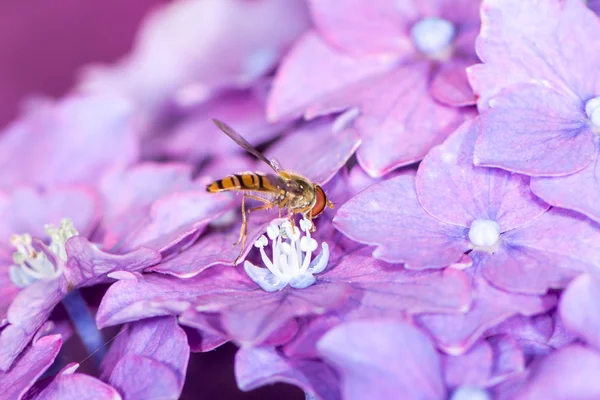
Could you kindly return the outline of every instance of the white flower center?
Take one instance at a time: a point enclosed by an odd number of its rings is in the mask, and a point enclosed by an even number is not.
[[[322,243],[322,252],[311,262],[312,253],[317,249],[318,243],[311,237],[310,230],[313,224],[307,219],[302,219],[300,223],[300,230],[305,233],[303,237],[297,227],[294,227],[287,221],[280,225],[272,223],[267,229],[267,234],[272,243],[272,261],[267,256],[264,249],[268,244],[267,236],[262,235],[254,244],[260,251],[262,260],[266,268],[255,266],[247,260],[244,264],[244,269],[250,278],[266,291],[271,292],[283,289],[288,284],[296,289],[305,288],[313,284],[316,280],[313,274],[318,274],[326,268],[329,257],[329,251],[327,243]]]
[[[490,394],[485,390],[477,387],[461,386],[456,389],[452,395],[451,400],[491,400]]]
[[[446,59],[450,56],[451,50],[451,45],[455,35],[455,28],[453,24],[447,20],[435,17],[428,17],[422,19],[413,25],[411,29],[411,36],[414,44],[421,52],[434,59]]]
[[[496,221],[484,219],[476,219],[471,224],[468,234],[469,240],[475,249],[493,251],[500,238],[501,229],[499,225]]]
[[[14,235],[11,239],[11,243],[16,249],[13,258],[14,265],[9,267],[9,275],[13,283],[17,286],[22,288],[40,279],[47,280],[51,280],[59,277],[62,273],[62,262],[66,262],[67,258],[65,243],[70,237],[78,235],[78,231],[74,227],[71,219],[63,219],[57,228],[49,224],[44,227],[46,233],[50,239],[50,243],[48,249],[61,261],[55,265],[44,252],[35,250],[32,239],[29,234]]]
[[[600,128],[600,95],[587,101],[585,105],[585,110],[587,115],[591,122],[594,127]]]

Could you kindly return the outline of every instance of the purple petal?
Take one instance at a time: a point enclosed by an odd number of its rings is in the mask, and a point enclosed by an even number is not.
[[[61,277],[51,281],[40,280],[21,290],[10,306],[7,315],[8,324],[0,333],[0,371],[6,371],[43,325],[56,305],[60,302],[67,292],[67,281]]]
[[[126,399],[161,397],[170,398],[178,398],[183,386],[190,351],[185,332],[179,327],[174,317],[148,319],[127,325],[124,333],[119,334],[103,361],[101,376],[120,391]],[[132,374],[144,380],[131,380]]]
[[[465,353],[457,356],[445,355],[442,357],[446,384],[451,388],[463,386],[485,387],[489,381],[491,373],[494,354],[491,345],[486,341],[480,341]]]
[[[338,326],[325,335],[319,342],[317,346],[325,360],[334,364],[342,378],[342,391],[344,399],[389,398],[434,399],[446,399],[446,393],[442,375],[442,367],[439,357],[432,344],[425,335],[413,326],[395,321],[381,320],[362,321],[351,322]]]
[[[96,317],[98,326],[103,327],[150,317],[169,315],[178,315],[188,308],[194,298],[201,295],[218,291],[233,291],[241,287],[245,284],[250,291],[254,284],[247,279],[241,282],[235,280],[240,274],[228,266],[223,268],[216,266],[206,271],[189,279],[180,279],[175,277],[158,274],[145,274],[140,279],[122,280],[114,283],[105,294],[99,307]]]
[[[563,288],[575,277],[582,272],[574,268],[562,268],[558,265],[555,255],[533,249],[507,246],[499,249],[492,255],[487,256],[483,268],[483,274],[487,280],[503,290],[528,294],[543,294],[552,288]],[[562,264],[568,265],[570,259],[566,258]]]
[[[194,245],[172,258],[158,264],[150,268],[149,271],[172,275],[182,278],[189,278],[198,274],[206,269],[215,265],[228,265],[233,266],[235,262],[240,254],[240,245],[234,246],[232,245],[238,241],[240,228],[236,224],[233,228],[223,232],[219,231],[207,234],[199,239]],[[253,244],[266,230],[273,220],[271,213],[266,215],[254,215],[249,219],[246,243],[246,247],[241,255],[243,259],[253,249]]]
[[[594,275],[588,275],[586,274],[579,277],[570,284],[563,294],[559,305],[560,315],[567,329],[581,337],[587,342],[598,349],[600,349],[600,317],[598,314],[598,304],[600,304],[600,278]]]
[[[77,364],[70,364],[65,368],[42,390],[36,395],[35,399],[40,400],[78,400],[91,398],[99,400],[121,400],[122,398],[117,390],[103,382],[91,376],[79,373],[72,373],[80,366]]]
[[[367,249],[361,249],[345,257],[340,264],[319,276],[318,282],[328,282],[347,283],[364,291],[360,300],[360,306],[365,313],[373,315],[380,313],[392,313],[396,315],[425,313],[430,312],[455,312],[467,309],[471,301],[470,290],[470,281],[464,272],[453,269],[447,269],[443,271],[412,271],[377,260],[370,256],[371,251]]]
[[[186,332],[191,352],[205,352],[213,350],[228,342],[228,338],[223,335],[218,334],[210,332],[201,331],[201,330],[184,327]]]
[[[95,193],[83,187],[79,188],[71,188],[53,189],[43,192],[23,187],[14,190],[10,195],[0,201],[0,218],[4,221],[0,225],[0,252],[5,251],[12,255],[13,249],[8,250],[10,237],[14,234],[21,234],[28,233],[33,237],[45,239],[47,236],[44,230],[44,225],[51,224],[58,226],[63,218],[68,218],[72,220],[75,227],[83,237],[90,234],[99,220],[101,211],[98,199]]]
[[[204,190],[200,191],[179,192],[161,198],[153,204],[150,213],[150,222],[137,231],[124,243],[120,244],[119,250],[124,251],[143,246],[162,252],[167,252],[174,247],[189,243],[191,237],[197,237],[209,223],[224,214],[233,204],[233,198],[224,194],[208,193]]]
[[[471,84],[479,95],[479,107],[483,109],[488,107],[488,99],[511,84],[531,82],[540,86],[549,86],[572,98],[589,99],[595,95],[595,83],[598,76],[595,66],[599,64],[600,44],[600,24],[596,16],[586,8],[582,2],[576,0],[558,1],[550,1],[539,3],[516,0],[488,0],[482,7],[482,30],[477,42],[477,52],[483,63],[470,71]],[[581,29],[573,29],[574,24]]]
[[[486,331],[486,335],[494,337],[508,337],[515,340],[520,348],[521,353],[520,358],[524,356],[529,360],[536,357],[545,355],[554,350],[550,344],[550,340],[555,330],[555,325],[551,316],[547,314],[543,314],[530,317],[519,315],[514,316]]]
[[[566,175],[582,170],[591,162],[595,154],[595,147],[592,140],[593,133],[582,108],[582,102],[570,99],[550,88],[528,84],[520,84],[503,91],[491,101],[494,106],[482,114],[481,134],[477,142],[474,159],[475,164],[496,167],[533,176],[546,175]]]
[[[398,167],[410,164],[423,158],[432,147],[443,142],[446,138],[466,117],[461,111],[443,105],[437,102],[430,96],[428,88],[431,65],[427,60],[397,68],[391,72],[377,75],[357,85],[350,86],[313,107],[309,112],[308,116],[318,115],[351,106],[357,107],[361,111],[354,124],[362,139],[362,143],[357,152],[357,157],[360,164],[372,177],[382,176]]]
[[[138,157],[137,138],[133,125],[131,105],[120,98],[111,96],[93,96],[73,95],[60,102],[54,103],[47,101],[38,105],[6,129],[0,141],[0,167],[3,172],[0,178],[0,188],[9,189],[16,185],[28,185],[47,188],[52,186],[70,184],[89,184],[94,185],[105,170],[116,165],[126,166],[135,161]]]
[[[173,163],[167,164],[143,163],[128,169],[115,169],[106,174],[100,183],[100,190],[103,196],[104,208],[103,224],[105,229],[103,240],[104,246],[109,247],[115,246],[119,241],[123,240],[141,224],[146,223],[149,217],[151,204],[161,197],[177,191],[190,190],[194,188],[194,183],[191,178],[192,170],[188,165]],[[198,183],[197,188],[202,187]]]
[[[338,378],[332,368],[320,361],[307,359],[287,358],[272,347],[243,347],[238,350],[235,357],[235,374],[238,387],[244,391],[249,391],[262,386],[278,382],[284,382],[298,386],[305,392],[313,395],[319,400],[335,400],[340,399]]]
[[[464,106],[476,104],[476,97],[467,79],[466,68],[475,63],[474,59],[454,58],[440,65],[439,69],[432,80],[429,89],[433,98],[442,103],[452,106]]]
[[[489,263],[484,264],[484,275],[496,285],[507,289],[531,293],[543,293],[548,288],[562,288],[574,277],[582,272],[595,269],[600,263],[600,253],[593,244],[600,240],[600,230],[596,224],[581,215],[564,210],[552,209],[534,221],[520,228],[507,232],[503,236],[502,249],[496,254],[489,256]],[[558,225],[560,230],[556,231]]]
[[[62,344],[60,335],[44,336],[36,341],[26,350],[22,353],[21,357],[17,359],[8,372],[0,372],[0,391],[5,399],[11,399],[20,400],[23,396],[41,375],[51,366],[59,352]]]
[[[531,399],[595,399],[600,397],[600,382],[597,378],[600,370],[600,356],[597,352],[579,345],[573,345],[557,351],[545,358],[533,371],[523,391],[513,398],[518,400]]]
[[[466,122],[441,145],[435,148],[425,157],[418,170],[416,185],[419,200],[426,211],[435,217],[447,223],[467,227],[476,219],[484,219],[496,221],[503,232],[525,224],[537,218],[550,207],[535,197],[529,189],[529,178],[497,169],[474,167],[472,162],[475,143],[480,126],[479,119]]]
[[[412,24],[420,17],[419,7],[411,1],[399,3],[392,0],[381,0],[377,2],[373,2],[366,0],[352,0],[345,3],[344,7],[340,7],[331,2],[320,0],[310,1],[312,15],[317,29],[329,42],[347,52],[362,55],[374,54],[379,55],[399,56],[405,59],[415,54],[416,50],[408,33]]]
[[[492,346],[494,353],[494,358],[492,368],[492,383],[497,384],[497,383],[505,380],[513,375],[525,370],[525,361],[523,352],[517,340],[507,335],[496,335],[487,339]]]
[[[377,258],[390,262],[405,262],[414,268],[445,266],[459,260],[461,256],[469,247],[466,228],[444,224],[426,213],[417,200],[414,176],[400,176],[371,186],[351,199],[339,209],[334,220],[335,227],[352,239],[363,243],[378,246],[373,255]]]
[[[324,314],[326,311],[334,309],[342,303],[350,292],[350,288],[344,284],[330,283],[331,284],[314,285],[304,289],[292,289],[287,287],[280,291],[271,293],[260,290],[241,291],[201,296],[196,299],[195,306],[197,311],[206,312],[217,312],[221,314],[223,327],[233,340],[244,345],[257,345],[262,343],[271,335],[295,317]]]
[[[115,271],[126,271],[131,272],[140,271],[159,262],[161,258],[159,252],[144,248],[137,249],[122,255],[115,255],[101,251],[98,247],[82,237],[77,236],[68,240],[65,246],[68,258],[66,265],[65,274],[71,287],[90,286],[106,279],[106,275]]]
[[[334,132],[333,124],[324,120],[323,122],[309,123],[292,134],[285,137],[268,151],[268,155],[285,163],[283,167],[299,173],[317,183],[324,184],[328,181],[343,167],[359,146],[361,141],[354,129],[345,129],[338,132]]]
[[[596,152],[596,156],[583,170],[569,175],[557,177],[541,177],[533,178],[531,182],[531,189],[534,193],[545,201],[555,206],[574,210],[584,214],[600,223],[600,185],[597,178],[600,173],[598,152]]]
[[[258,145],[272,139],[283,130],[285,126],[281,124],[269,124],[266,119],[264,102],[254,90],[227,92],[213,99],[194,112],[171,132],[160,137],[151,144],[151,151],[154,158],[162,156],[195,163],[199,163],[208,157],[218,154],[240,153],[243,149],[219,130],[212,121],[212,117],[225,121],[239,132],[253,145]],[[199,146],[198,143],[211,144]]]
[[[286,56],[278,70],[267,103],[267,115],[270,121],[288,119],[302,115],[315,104],[337,93],[346,87],[354,84],[374,74],[390,69],[390,62],[382,62],[372,58],[364,59],[356,59],[334,51],[313,32],[308,31],[294,46]]]
[[[519,314],[529,316],[545,312],[556,304],[556,299],[555,295],[537,296],[531,296],[508,293],[495,288],[480,276],[474,278],[474,291],[473,295],[474,301],[469,311],[463,314],[439,314],[421,315],[416,318],[430,333],[435,338],[438,345],[441,349],[450,354],[462,354],[488,329],[513,316]]]

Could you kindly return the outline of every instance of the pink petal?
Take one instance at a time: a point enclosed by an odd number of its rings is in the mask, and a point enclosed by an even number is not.
[[[600,173],[599,158],[597,153],[594,159],[582,170],[569,175],[557,177],[538,177],[531,180],[531,189],[534,193],[545,201],[555,206],[574,210],[584,214],[600,223],[600,185],[597,178]]]
[[[12,191],[10,196],[0,200],[0,217],[2,221],[0,225],[0,252],[5,249],[11,256],[14,249],[9,244],[10,237],[14,234],[21,234],[28,233],[34,237],[44,240],[48,237],[44,230],[44,225],[51,224],[58,226],[63,218],[68,218],[72,220],[75,227],[82,236],[89,235],[96,226],[100,218],[101,210],[99,200],[94,192],[84,187],[53,189],[44,192],[28,188],[22,187]]]
[[[476,97],[467,79],[466,68],[475,63],[475,59],[454,58],[444,63],[441,63],[438,70],[430,84],[429,90],[432,96],[439,102],[452,106],[464,106],[476,104]]]
[[[335,400],[340,399],[338,378],[332,368],[321,361],[307,359],[287,358],[279,353],[276,349],[269,347],[241,347],[235,355],[235,374],[238,387],[244,391],[249,391],[262,386],[278,382],[283,382],[299,386],[305,393],[309,393],[321,400]]]
[[[413,326],[399,322],[389,320],[353,321],[330,330],[319,342],[317,346],[323,358],[335,366],[342,378],[342,391],[344,399],[353,400],[372,398],[446,399],[446,392],[442,374],[442,367],[439,357],[432,344],[426,336]]]
[[[564,292],[559,307],[560,315],[567,329],[581,337],[588,343],[600,350],[600,318],[597,311],[600,303],[600,280],[597,276],[585,274],[579,277],[572,282]]]
[[[419,201],[427,212],[444,222],[468,228],[475,219],[486,219],[496,221],[500,226],[502,232],[515,228],[536,219],[550,207],[535,197],[529,189],[529,178],[497,169],[474,167],[472,162],[475,143],[479,130],[479,118],[466,122],[441,145],[431,150],[419,167],[416,184]]]
[[[60,335],[44,336],[31,345],[12,366],[8,372],[0,372],[0,391],[5,399],[11,399],[20,400],[27,391],[44,372],[51,366],[59,352],[62,344]]]
[[[166,253],[170,248],[189,242],[190,237],[200,234],[209,223],[224,214],[233,204],[233,199],[225,194],[219,193],[208,193],[204,190],[194,190],[196,191],[179,192],[161,198],[152,205],[150,212],[150,222],[134,233],[119,247],[119,251],[124,251],[142,246]]]
[[[351,106],[357,107],[361,112],[355,121],[355,125],[362,139],[362,143],[357,152],[358,162],[373,177],[382,176],[395,168],[415,162],[423,158],[432,147],[441,143],[466,118],[459,110],[441,105],[430,96],[428,88],[431,65],[429,61],[421,61],[397,68],[391,72],[377,75],[356,85],[347,87],[343,90],[311,108],[309,116],[318,115]]]
[[[316,28],[326,39],[330,43],[346,52],[361,55],[375,54],[380,55],[399,56],[403,59],[413,56],[416,51],[414,47],[409,33],[411,25],[420,17],[419,8],[415,1],[400,2],[389,0],[381,0],[376,2],[365,0],[356,0],[346,1],[343,7],[326,0],[313,0],[309,2]]]
[[[536,2],[513,0],[487,0],[482,7],[482,30],[477,42],[477,53],[485,64],[479,65],[470,71],[470,81],[479,97],[480,110],[489,107],[488,100],[503,89],[513,84],[531,82],[540,86],[548,86],[573,99],[587,100],[597,94],[594,86],[598,76],[598,71],[594,66],[600,64],[600,24],[596,16],[586,8],[582,2],[576,0]],[[580,29],[573,29],[574,23]]]
[[[313,32],[308,32],[294,46],[283,61],[274,80],[272,89],[267,102],[267,115],[269,120],[274,121],[300,116],[316,103],[336,94],[346,87],[354,84],[368,77],[391,68],[390,63],[378,61],[374,59],[355,59],[333,50]]]
[[[475,164],[496,167],[533,176],[548,175],[556,176],[569,174],[582,170],[591,162],[595,154],[595,147],[592,140],[592,134],[581,104],[570,99],[550,88],[529,84],[522,84],[510,87],[492,100],[493,107],[482,114],[481,134],[477,141],[474,160]]]
[[[417,200],[414,178],[410,176],[400,176],[371,186],[350,200],[339,209],[334,220],[335,227],[352,239],[366,244],[378,246],[373,256],[391,263],[406,262],[413,268],[442,267],[459,260],[461,256],[469,247],[465,228],[445,224],[426,213]]]
[[[146,268],[159,262],[161,255],[157,252],[143,247],[121,255],[112,254],[101,251],[98,247],[82,237],[77,236],[68,240],[65,246],[68,258],[65,271],[64,273],[71,287],[88,286],[98,283],[107,279],[106,275],[115,271],[125,271],[132,272],[141,271]]]
[[[240,132],[252,144],[256,146],[273,138],[286,127],[282,124],[269,124],[266,119],[264,102],[253,90],[239,91],[227,92],[204,104],[189,117],[176,126],[173,130],[159,137],[150,144],[148,150],[154,158],[164,156],[175,159],[198,163],[215,154],[226,154],[244,151],[237,144],[219,130],[212,121],[212,117],[226,122]],[[203,142],[207,145],[197,145]]]
[[[293,133],[286,136],[269,150],[267,155],[278,160],[282,163],[282,167],[303,175],[312,181],[321,184],[325,184],[343,167],[359,146],[361,141],[355,129],[345,129],[335,133],[332,122],[326,120],[305,125]]]

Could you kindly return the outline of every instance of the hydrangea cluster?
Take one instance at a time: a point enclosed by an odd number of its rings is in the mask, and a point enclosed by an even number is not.
[[[278,382],[299,387],[307,399],[331,400],[400,399],[600,399],[600,35],[599,2],[575,0],[177,0],[156,9],[141,26],[133,51],[116,64],[88,67],[75,88],[63,98],[34,100],[0,135],[0,392],[5,399],[179,399],[187,385],[212,366],[190,367],[190,354],[211,351],[230,341],[237,346],[233,372],[241,392]],[[243,170],[276,174],[212,125],[212,118],[224,120],[281,165],[323,187],[335,207],[314,220],[272,209],[248,214],[247,245],[240,253],[241,197],[234,192],[208,193],[207,184]],[[79,338],[88,355],[74,358],[68,345]]]

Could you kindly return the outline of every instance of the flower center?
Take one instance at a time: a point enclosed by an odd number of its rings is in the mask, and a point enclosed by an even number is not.
[[[422,19],[415,23],[411,29],[411,35],[414,45],[423,53],[431,58],[440,60],[447,59],[450,55],[451,49],[451,45],[455,35],[455,28],[453,24],[445,19],[434,17],[428,17]]]
[[[52,253],[59,259],[57,263],[50,259],[47,254],[36,246],[29,234],[13,235],[11,239],[11,243],[16,250],[13,256],[14,265],[9,267],[9,275],[13,283],[20,288],[27,286],[40,279],[47,280],[51,280],[59,277],[62,273],[62,265],[67,259],[65,244],[69,238],[78,235],[78,231],[74,227],[71,219],[63,219],[58,228],[49,224],[44,227],[46,233],[50,239],[48,250]]]
[[[483,389],[475,387],[465,386],[459,386],[454,392],[450,400],[491,400],[491,397],[487,391]]]
[[[493,252],[499,241],[501,232],[499,224],[496,221],[484,219],[476,219],[471,224],[468,234],[469,239],[474,249]]]
[[[300,230],[286,221],[282,224],[271,224],[267,229],[267,234],[272,243],[272,261],[268,258],[264,249],[268,244],[268,239],[263,235],[254,243],[255,247],[259,248],[262,260],[266,268],[262,268],[254,265],[246,260],[244,264],[244,268],[249,277],[263,289],[269,292],[280,290],[289,285],[298,289],[307,287],[316,282],[314,275],[320,273],[326,268],[329,258],[329,251],[327,243],[322,243],[322,252],[311,262],[312,253],[317,249],[318,243],[311,237],[310,230],[313,224],[307,219],[302,219],[300,223]]]
[[[587,101],[585,105],[585,109],[587,116],[591,122],[594,127],[600,128],[600,95]]]

